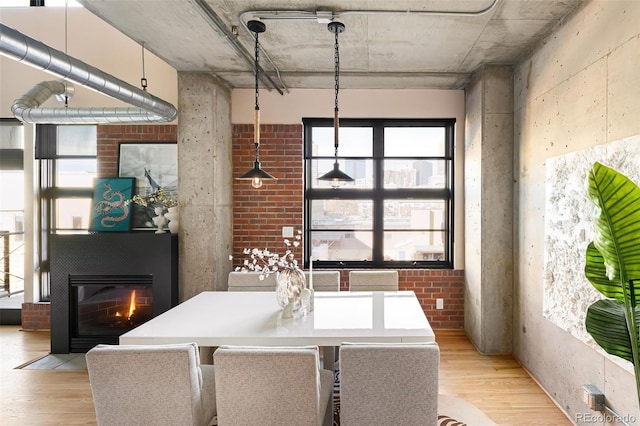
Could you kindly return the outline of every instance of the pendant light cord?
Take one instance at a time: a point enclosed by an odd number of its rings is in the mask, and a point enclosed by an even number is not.
[[[259,73],[260,69],[259,64],[260,58],[259,53],[260,49],[259,38],[259,32],[255,32],[254,59],[254,63],[255,101],[255,106],[254,133],[255,155],[255,161],[259,163],[260,127],[260,122],[259,91]]]
[[[145,50],[145,45],[143,41],[142,44],[142,72],[141,85],[142,89],[146,92],[147,90],[147,81],[145,73],[145,58],[144,54]]]
[[[68,0],[65,0],[65,50],[65,54],[68,54]],[[69,98],[67,90],[67,83],[65,79],[64,83],[65,89],[64,104],[65,108],[68,108],[68,100]]]
[[[339,51],[339,44],[338,39],[340,31],[336,30],[335,33],[335,40],[334,47],[335,51],[334,56],[335,68],[334,66],[335,96],[334,119],[334,143],[336,162],[338,155],[338,147],[339,143],[338,139],[339,125],[339,106],[338,102],[339,88],[339,72],[340,68]]]

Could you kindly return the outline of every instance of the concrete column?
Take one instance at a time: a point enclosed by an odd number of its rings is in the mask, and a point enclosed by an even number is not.
[[[231,269],[230,255],[232,251],[232,136],[231,109],[231,90],[223,81],[208,73],[178,72],[178,171],[180,214],[179,246],[180,260],[179,270],[180,300],[183,301],[203,291],[226,290],[228,273]]]
[[[511,67],[487,66],[480,69],[466,89],[465,200],[465,329],[471,341],[481,353],[493,353],[512,352],[513,296],[513,136],[513,73]]]

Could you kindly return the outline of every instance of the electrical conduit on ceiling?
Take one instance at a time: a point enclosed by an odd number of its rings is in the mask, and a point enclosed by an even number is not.
[[[432,16],[434,15],[447,16],[475,17],[484,15],[494,10],[498,4],[500,0],[493,0],[491,4],[482,9],[473,11],[423,10],[413,10],[409,9],[403,10],[344,10],[336,12],[328,10],[305,11],[297,10],[248,10],[239,15],[239,21],[244,29],[249,32],[246,22],[252,19],[261,20],[315,20],[319,23],[327,24],[330,22],[343,16],[352,15],[421,15]],[[282,80],[279,70],[263,47],[262,52],[272,65],[281,84],[286,90],[286,86]],[[191,0],[199,3],[203,0]]]
[[[39,83],[13,103],[12,110],[16,118],[24,122],[61,124],[74,123],[96,124],[103,123],[128,123],[171,122],[177,117],[177,110],[173,105],[98,69],[25,35],[14,29],[0,23],[0,53],[12,59],[41,69],[64,79],[112,97],[137,108],[96,107],[78,108],[37,108],[52,95],[64,95],[66,90],[65,82],[48,81]]]

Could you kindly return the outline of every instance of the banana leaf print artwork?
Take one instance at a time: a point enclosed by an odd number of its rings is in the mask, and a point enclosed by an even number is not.
[[[590,282],[604,297],[594,303],[588,308],[585,323],[586,329],[602,349],[608,353],[631,362],[634,368],[638,401],[640,407],[640,227],[640,187],[620,172],[596,162],[589,174],[587,193],[588,197],[598,208],[594,224],[595,231],[594,240],[587,246],[586,255],[585,276]]]
[[[124,202],[132,197],[135,182],[135,178],[95,178],[94,191],[91,214],[90,231],[130,231],[131,227],[131,206]]]

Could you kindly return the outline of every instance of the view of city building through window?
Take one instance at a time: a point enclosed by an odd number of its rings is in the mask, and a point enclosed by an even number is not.
[[[340,131],[339,168],[353,178],[354,182],[343,182],[338,189],[331,188],[331,182],[316,180],[333,166],[334,156],[333,128],[328,120],[310,119],[305,121],[306,185],[306,227],[308,249],[314,261],[331,266],[407,266],[451,267],[452,263],[453,183],[453,132],[454,120],[342,120]]]
[[[24,177],[23,162],[24,148],[22,123],[12,119],[1,119],[0,124],[0,194],[3,194],[0,198],[0,295],[21,294],[24,290]]]

